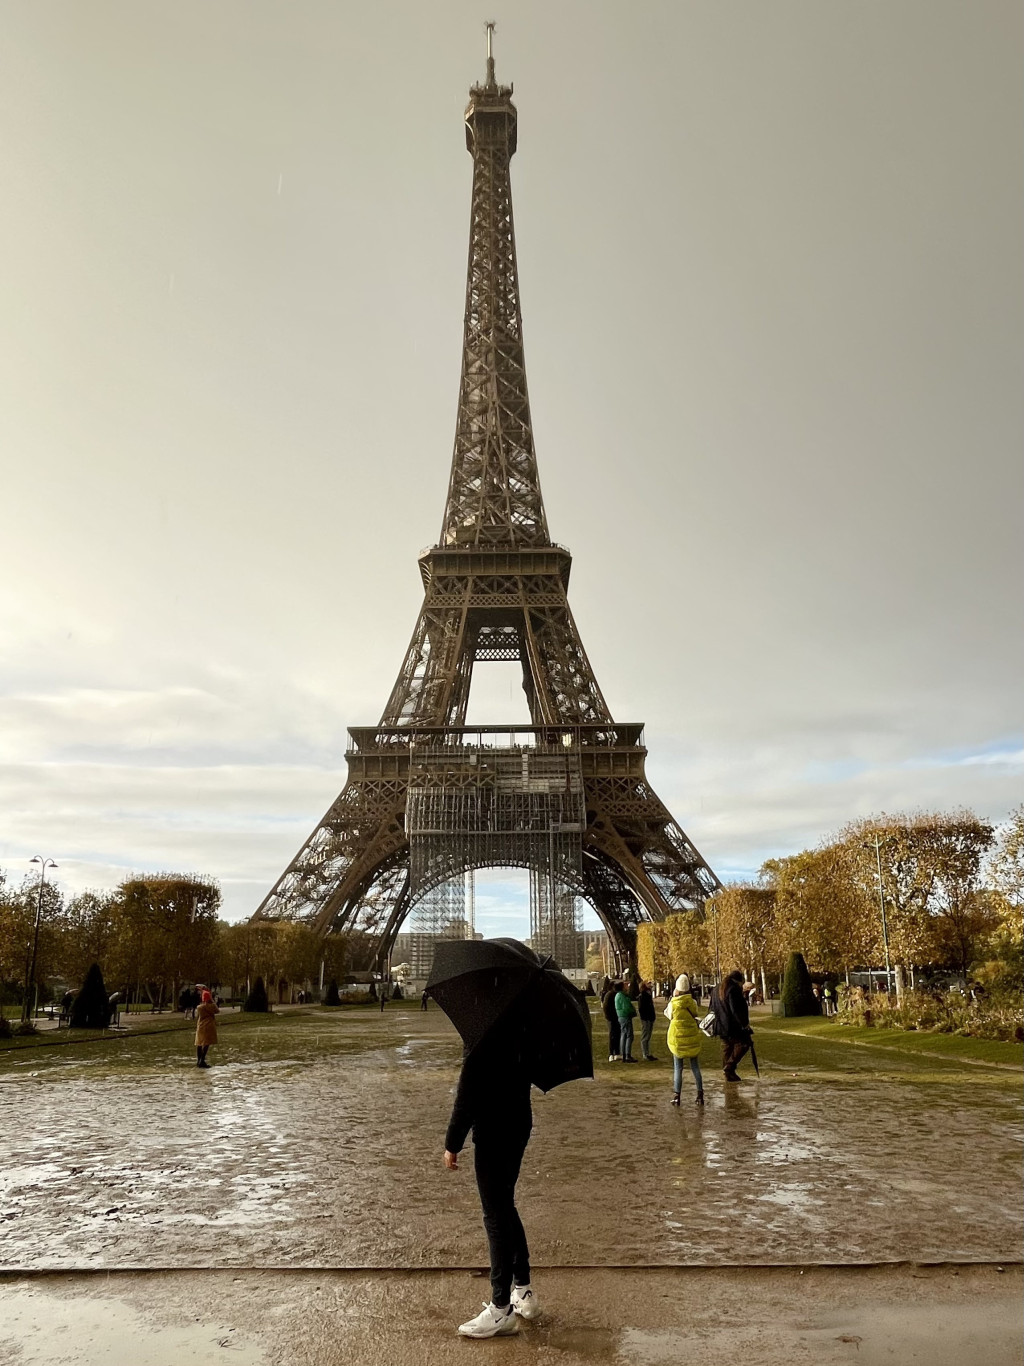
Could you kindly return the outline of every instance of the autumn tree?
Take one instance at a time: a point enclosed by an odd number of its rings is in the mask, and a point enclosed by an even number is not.
[[[773,966],[777,972],[791,952],[802,952],[817,971],[838,972],[871,959],[877,927],[871,901],[858,877],[850,874],[859,871],[859,864],[851,865],[848,849],[843,844],[829,843],[785,858],[767,860],[761,870],[762,883],[775,894],[774,918],[771,928]]]
[[[747,975],[760,975],[763,994],[767,993],[766,972],[779,970],[780,960],[776,930],[776,893],[774,888],[755,887],[748,884],[734,883],[719,890],[712,899],[713,929],[717,930],[719,964],[722,972],[741,965]]]
[[[853,880],[867,898],[873,893],[881,915],[878,873],[880,867],[891,960],[896,968],[896,993],[902,993],[904,972],[918,965],[938,964],[962,971],[982,946],[990,916],[981,897],[984,857],[995,835],[991,826],[966,809],[945,813],[884,814],[849,825],[840,833]],[[881,946],[876,939],[875,961],[881,957]]]
[[[117,927],[115,894],[87,891],[72,898],[64,908],[57,925],[59,937],[59,973],[68,983],[82,983],[89,967],[94,962],[113,966]]]
[[[934,877],[929,909],[932,920],[934,943],[939,961],[954,968],[965,978],[998,925],[998,912],[982,882],[985,859],[995,837],[994,827],[968,811],[962,809],[935,820],[929,830],[929,848]]]
[[[37,911],[40,912],[38,939],[35,961],[35,983],[42,987],[47,979],[59,975],[59,924],[64,908],[63,896],[59,885],[48,881],[43,885],[41,908],[39,897],[40,885],[38,876],[26,875],[17,888],[11,888],[6,878],[0,872],[0,988],[5,982],[7,998],[20,1000],[24,993],[24,985],[31,961]]]
[[[995,921],[988,939],[983,970],[977,972],[989,985],[1008,990],[1019,997],[1024,969],[1024,805],[1017,808],[997,831],[986,870],[987,900]]]
[[[112,937],[116,945],[113,968],[108,974],[115,981],[142,986],[155,1003],[176,999],[181,984],[198,980],[217,982],[220,972],[219,956],[220,940],[217,916],[221,891],[214,880],[196,875],[160,874],[127,879],[119,888],[112,912],[114,922]]]

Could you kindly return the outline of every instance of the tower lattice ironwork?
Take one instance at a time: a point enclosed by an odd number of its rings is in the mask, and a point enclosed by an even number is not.
[[[596,909],[620,955],[629,952],[638,922],[697,908],[721,884],[647,782],[642,725],[614,722],[583,648],[567,599],[571,555],[550,539],[537,470],[526,378],[509,166],[517,143],[517,115],[510,88],[496,83],[489,31],[486,81],[472,87],[464,125],[474,171],[462,368],[451,476],[439,543],[418,558],[425,599],[393,691],[377,726],[351,728],[347,784],[258,908],[256,917],[304,919],[321,931],[363,930],[377,959],[382,959],[412,906],[477,866],[521,866],[531,870],[531,928],[555,942],[576,927],[575,898],[583,897]],[[520,663],[531,725],[466,727],[473,665],[497,659]]]

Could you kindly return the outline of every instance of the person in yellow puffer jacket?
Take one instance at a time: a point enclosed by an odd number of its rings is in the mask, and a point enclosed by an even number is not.
[[[698,1059],[704,1037],[697,1024],[701,1011],[692,994],[690,980],[687,974],[683,973],[676,980],[673,995],[664,1013],[670,1021],[668,1033],[668,1046],[674,1060],[673,1091],[672,1104],[679,1106],[684,1060],[688,1062],[697,1086],[696,1105],[704,1106],[703,1081]]]

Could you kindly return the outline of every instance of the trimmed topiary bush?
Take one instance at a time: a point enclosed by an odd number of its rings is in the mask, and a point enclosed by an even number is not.
[[[340,1006],[341,1003],[338,982],[333,978],[329,981],[324,1001],[325,1006],[333,1007]]]
[[[71,1005],[69,1026],[78,1029],[102,1029],[108,1026],[111,1014],[111,1007],[99,963],[93,963],[88,970],[82,985]]]
[[[813,1016],[822,1014],[820,1000],[815,997],[809,972],[803,955],[795,951],[790,957],[786,967],[781,997],[784,1016]]]
[[[266,988],[262,976],[258,976],[253,984],[252,988],[245,1000],[243,1010],[249,1013],[269,1013],[270,1007]]]

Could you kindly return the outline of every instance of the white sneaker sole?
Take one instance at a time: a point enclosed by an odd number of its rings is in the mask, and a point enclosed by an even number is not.
[[[474,1339],[485,1339],[497,1336],[515,1335],[519,1330],[519,1324],[514,1312],[508,1319],[493,1329],[476,1330],[468,1325],[460,1325],[458,1329],[459,1335]]]

